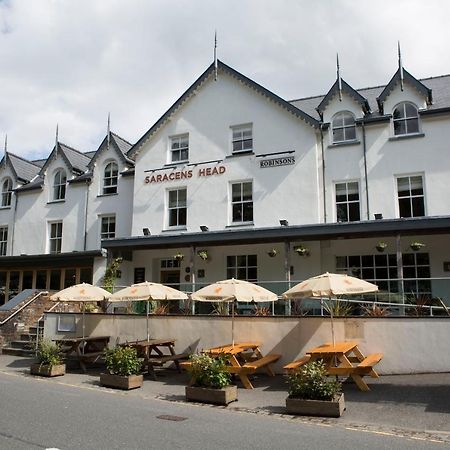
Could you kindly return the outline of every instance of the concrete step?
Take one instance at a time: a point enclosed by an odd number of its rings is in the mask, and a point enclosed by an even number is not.
[[[34,350],[28,349],[22,349],[10,347],[3,347],[1,350],[3,354],[7,355],[22,356],[34,356],[35,353]]]
[[[20,335],[20,340],[25,341],[35,341],[37,336],[36,334],[24,333]]]
[[[34,345],[31,341],[27,340],[14,340],[9,343],[9,347],[21,349],[27,349]]]

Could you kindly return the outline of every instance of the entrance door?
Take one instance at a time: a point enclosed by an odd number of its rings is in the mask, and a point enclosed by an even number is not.
[[[180,270],[163,270],[165,271],[161,271],[160,276],[161,283],[176,289],[180,289]]]

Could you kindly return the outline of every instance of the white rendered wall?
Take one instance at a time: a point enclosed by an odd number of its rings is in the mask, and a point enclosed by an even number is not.
[[[7,257],[13,255],[14,223],[15,207],[17,200],[17,194],[13,193],[11,197],[11,205],[6,207],[0,207],[0,227],[8,227]],[[15,177],[9,165],[3,165],[0,170],[0,192],[3,185],[7,178],[11,179],[13,188],[20,187],[15,181]],[[1,196],[0,198],[0,205],[1,203]]]
[[[356,340],[364,354],[381,352],[385,356],[376,369],[381,374],[396,374],[444,372],[450,371],[450,352],[448,352],[448,343],[450,339],[450,322],[448,318],[354,318],[343,319],[339,318],[334,321],[337,341]],[[276,353],[283,355],[276,365],[277,372],[282,373],[282,366],[303,355],[310,349],[331,340],[330,319],[315,317],[251,317],[240,316],[235,318],[235,341],[260,341],[263,354]],[[175,338],[177,352],[193,352],[231,342],[231,318],[212,316],[150,316],[150,324],[151,336],[157,338]],[[93,314],[85,314],[85,335],[110,336],[110,344],[145,338],[146,334],[146,316],[132,316]],[[50,338],[81,336],[82,328],[81,314],[77,315],[77,331],[71,334],[57,332],[57,313],[47,313],[45,319],[44,335]]]

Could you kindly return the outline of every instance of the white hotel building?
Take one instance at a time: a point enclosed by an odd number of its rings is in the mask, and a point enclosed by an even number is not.
[[[438,296],[450,302],[450,203],[450,75],[418,80],[401,67],[386,85],[357,90],[338,78],[325,96],[286,101],[220,61],[216,75],[213,63],[134,145],[111,133],[94,152],[82,153],[58,142],[46,161],[28,161],[7,152],[0,166],[1,207],[0,212],[0,288],[7,299],[24,288],[59,289],[83,280],[100,284],[108,258],[122,256],[120,285],[146,280],[179,285],[189,291],[209,282],[232,277],[256,281],[280,293],[288,284],[326,271],[343,272],[376,281],[384,292]],[[419,249],[410,247],[414,241],[426,245]],[[387,245],[385,249],[376,249],[380,242]]]

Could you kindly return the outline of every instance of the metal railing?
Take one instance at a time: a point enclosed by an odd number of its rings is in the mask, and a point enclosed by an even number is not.
[[[2,321],[0,321],[0,326],[2,326],[5,324],[23,310],[36,300],[42,295],[46,295],[49,293],[46,291],[40,291],[34,296],[29,300],[25,302],[16,310],[8,316]]]

